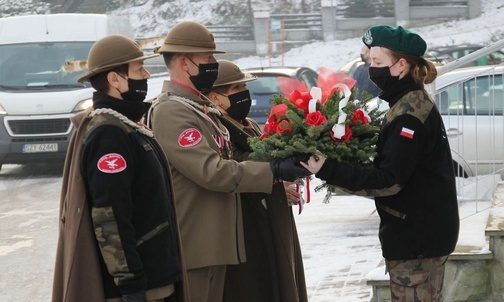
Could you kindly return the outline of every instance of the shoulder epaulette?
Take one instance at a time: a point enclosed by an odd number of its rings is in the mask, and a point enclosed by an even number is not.
[[[427,93],[423,90],[416,90],[410,92],[405,95],[391,108],[390,108],[386,114],[387,123],[389,123],[397,117],[402,115],[407,114],[411,115],[417,118],[423,123],[424,123],[431,111],[434,106],[434,103]]]
[[[133,129],[121,121],[121,120],[114,116],[109,114],[99,114],[94,116],[93,116],[89,122],[86,128],[83,141],[85,141],[89,134],[93,131],[100,126],[107,124],[117,126],[119,127],[127,133],[134,131]]]

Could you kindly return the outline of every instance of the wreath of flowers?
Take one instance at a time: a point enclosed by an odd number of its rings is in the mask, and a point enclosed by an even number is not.
[[[252,148],[251,159],[261,161],[267,161],[277,158],[283,158],[297,154],[321,154],[328,158],[363,166],[371,165],[373,159],[376,154],[375,147],[384,113],[376,108],[371,110],[367,104],[374,97],[364,91],[361,95],[361,100],[355,100],[356,91],[353,87],[356,81],[344,73],[338,73],[322,67],[319,73],[317,87],[312,87],[309,92],[305,84],[294,79],[283,77],[278,78],[280,87],[285,96],[276,95],[269,101],[273,106],[261,137],[250,138],[249,142]],[[323,188],[327,188],[326,203],[337,188],[323,184],[314,189],[318,191]]]

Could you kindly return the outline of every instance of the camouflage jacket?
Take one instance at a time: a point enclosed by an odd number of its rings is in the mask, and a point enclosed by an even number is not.
[[[390,103],[391,107],[384,120],[377,145],[377,156],[374,162],[374,168],[353,167],[345,163],[337,163],[329,159],[316,176],[361,195],[374,196],[381,221],[379,234],[384,257],[389,260],[402,260],[423,257],[431,258],[448,255],[454,250],[458,236],[459,224],[455,180],[450,149],[445,129],[440,115],[432,100],[425,90],[416,88],[410,83],[411,89],[406,89],[396,102]]]

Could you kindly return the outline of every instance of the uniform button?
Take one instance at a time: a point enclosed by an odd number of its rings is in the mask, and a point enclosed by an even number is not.
[[[65,221],[65,217],[63,217],[65,216],[61,217],[61,221],[64,225]]]

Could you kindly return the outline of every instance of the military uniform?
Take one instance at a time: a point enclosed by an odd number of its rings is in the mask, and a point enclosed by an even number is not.
[[[390,108],[385,117],[377,145],[377,156],[374,161],[375,169],[360,169],[345,163],[338,163],[329,159],[315,176],[360,195],[374,196],[377,209],[381,219],[379,236],[382,246],[383,256],[388,260],[405,260],[443,257],[453,252],[458,238],[459,222],[455,180],[450,149],[445,129],[440,115],[427,93],[417,85],[409,75],[402,80],[403,86],[399,86],[397,94],[389,100]]]
[[[90,123],[87,136],[84,140],[82,154],[82,172],[86,185],[96,236],[104,261],[102,268],[102,277],[104,281],[106,298],[117,297],[124,293],[133,293],[141,290],[166,286],[181,281],[181,267],[177,246],[178,236],[170,183],[170,173],[162,151],[154,139],[136,131],[111,114],[101,114],[93,117]],[[105,94],[95,93],[94,100],[94,108],[111,108],[120,113],[124,111],[114,105],[118,102],[123,108],[126,101],[114,100]]]
[[[242,229],[241,207],[235,192],[258,192],[271,193],[273,178],[269,163],[255,162],[247,162],[239,163],[233,160],[227,160],[232,156],[227,132],[218,119],[218,112],[209,101],[202,99],[191,90],[174,82],[165,81],[162,93],[154,103],[151,117],[153,130],[169,160],[173,177],[174,192],[182,244],[185,254],[186,265],[189,273],[194,269],[240,263],[246,260]],[[198,287],[189,281],[195,292]]]
[[[330,183],[344,188],[356,194],[374,196],[377,210],[381,218],[379,236],[391,283],[392,301],[408,301],[431,302],[443,300],[442,292],[445,264],[449,254],[455,250],[459,231],[459,221],[455,179],[449,143],[442,119],[430,96],[423,88],[424,82],[435,80],[435,67],[421,58],[426,48],[426,44],[421,37],[398,26],[377,25],[372,27],[364,34],[363,41],[378,60],[377,67],[370,67],[370,77],[382,90],[380,97],[389,103],[389,109],[384,119],[377,144],[377,155],[374,161],[374,168],[355,167],[345,163],[338,163],[332,160],[326,161],[316,176]],[[398,74],[408,71],[401,77],[392,75],[390,70],[396,63],[403,66],[403,70],[396,66]],[[379,46],[396,52],[385,53]],[[392,61],[390,67],[379,63]],[[403,58],[403,54],[408,54],[409,61]]]
[[[420,257],[437,257],[450,254],[454,249],[458,236],[458,227],[459,223],[455,181],[450,148],[441,117],[428,94],[413,83],[410,77],[403,82],[410,81],[409,87],[405,87],[405,94],[400,100],[390,103],[391,107],[387,113],[382,127],[377,145],[377,156],[374,163],[376,169],[359,169],[348,164],[329,160],[316,175],[321,178],[360,195],[376,196],[376,205],[381,218],[380,235],[384,257],[391,260],[406,259],[414,259]],[[337,175],[331,171],[338,171]]]
[[[146,120],[153,130],[167,156],[171,166],[174,183],[175,202],[178,214],[182,245],[185,252],[191,299],[200,302],[222,301],[226,266],[230,264],[238,264],[246,260],[244,248],[241,205],[238,201],[236,193],[245,192],[257,192],[270,193],[272,189],[273,179],[292,179],[306,175],[307,171],[289,161],[273,161],[269,163],[245,161],[239,163],[233,160],[229,133],[219,120],[220,112],[207,97],[202,94],[211,90],[218,76],[219,65],[213,54],[226,52],[217,50],[213,35],[204,25],[191,21],[184,21],[175,25],[167,35],[162,45],[154,51],[162,54],[170,75],[170,80],[164,83],[161,95],[155,100]]]
[[[151,131],[138,122],[146,110],[145,97],[148,72],[143,69],[130,68],[130,63],[139,66],[144,59],[148,58],[134,41],[121,35],[111,35],[97,41],[91,49],[87,63],[88,71],[79,81],[89,81],[100,88],[93,96],[93,107],[71,118],[77,128],[70,143],[64,170],[60,209],[59,237],[52,297],[53,302],[69,301],[73,302],[86,301],[158,301],[169,297],[170,301],[189,301],[182,285],[185,276],[180,246],[168,164],[160,147],[154,139]]]
[[[173,292],[173,284],[182,281],[182,272],[178,248],[178,234],[172,198],[170,174],[163,154],[155,140],[136,131],[113,115],[107,114],[101,114],[86,119],[75,127],[82,126],[82,141],[75,141],[73,145],[80,145],[79,167],[72,170],[80,175],[67,176],[81,178],[85,186],[85,212],[89,213],[95,232],[95,249],[102,251],[97,258],[101,272],[100,276],[91,277],[102,281],[103,299],[109,299],[130,293],[146,290],[148,299],[157,299],[168,296]],[[112,100],[109,96],[95,92],[94,100],[96,108],[110,108],[120,113],[125,111],[113,106],[115,102],[121,102],[123,109],[126,101]],[[67,205],[61,209],[62,230],[75,219],[69,219],[73,206]],[[87,292],[78,298],[85,302],[89,295],[101,293]],[[77,251],[86,239],[75,242]],[[54,301],[67,301],[62,296],[60,300],[53,296]],[[162,296],[150,295],[156,291]],[[64,198],[65,203],[75,200]],[[92,263],[88,263],[89,268],[93,267]],[[168,185],[159,186],[159,182]],[[160,180],[153,183],[152,179]],[[67,194],[73,194],[72,189]]]
[[[247,261],[239,265],[229,265],[227,269],[224,302],[243,301],[263,301],[276,302],[287,301],[297,302],[308,301],[307,297],[303,263],[295,222],[291,208],[288,204],[283,183],[276,183],[271,194],[257,193],[240,193],[242,208]],[[246,160],[251,150],[246,140],[250,137],[258,136],[263,132],[254,120],[247,118],[243,124],[236,121],[228,116],[224,115],[220,118],[227,129],[229,129],[233,146],[233,158],[238,161]]]

